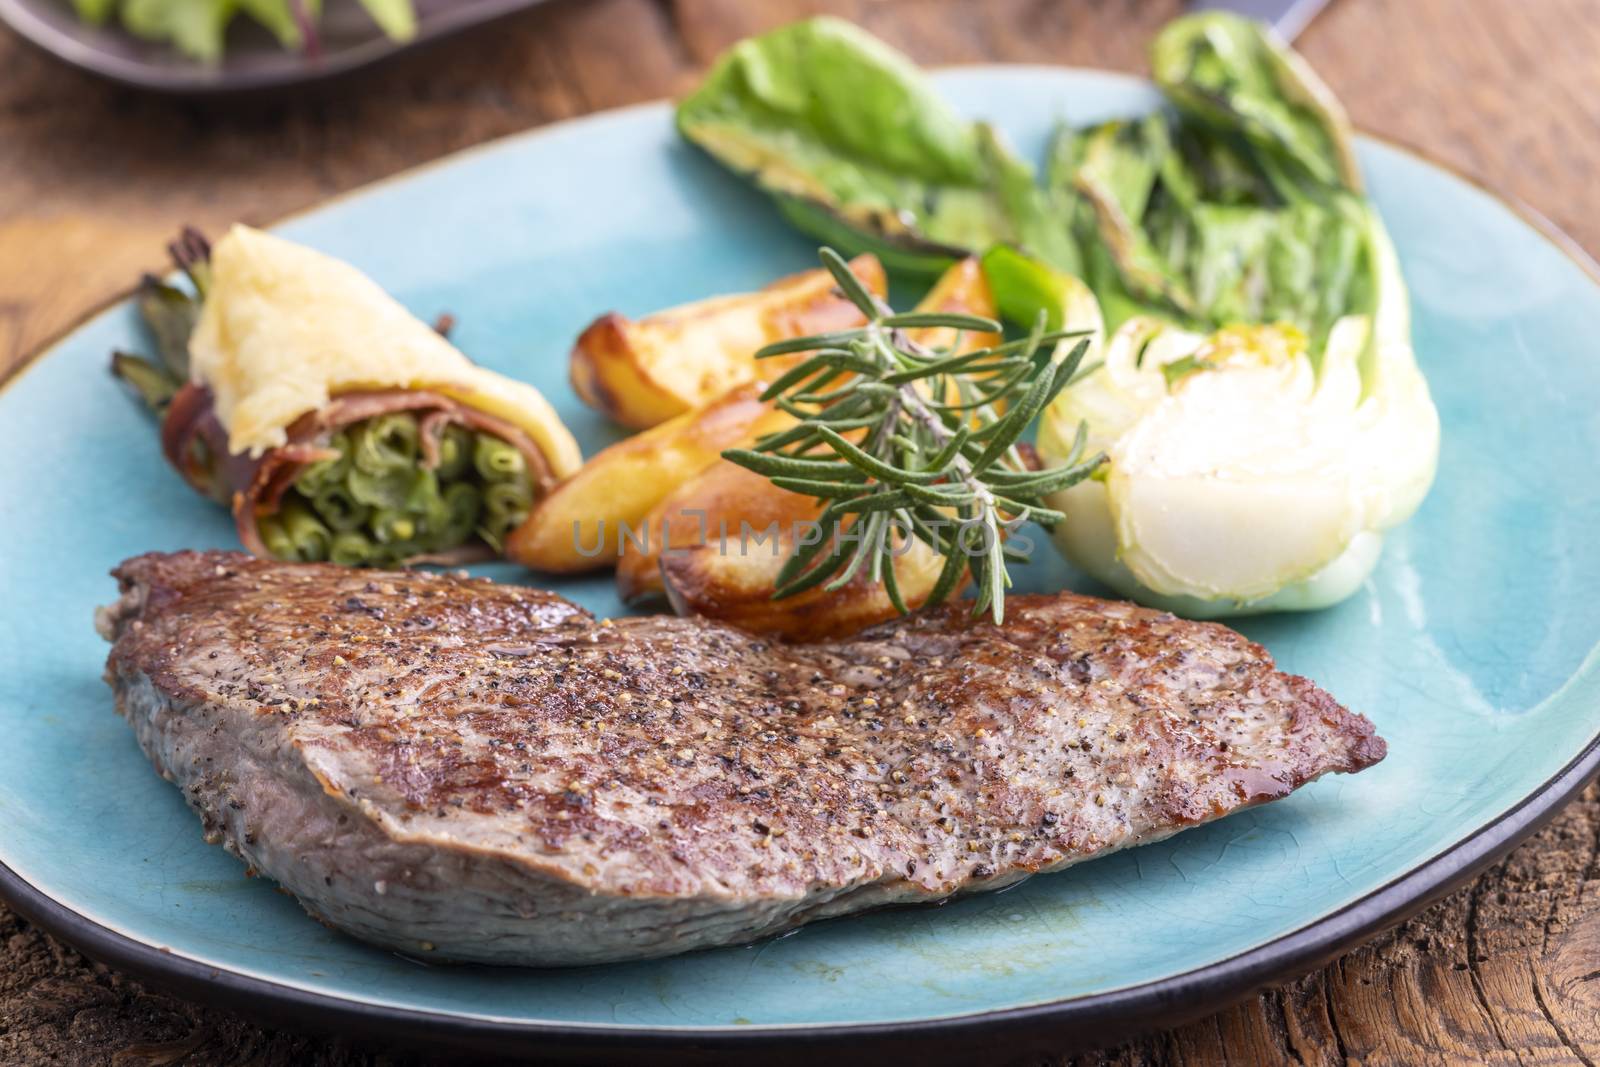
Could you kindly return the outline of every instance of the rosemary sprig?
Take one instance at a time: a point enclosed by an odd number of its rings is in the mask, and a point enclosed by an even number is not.
[[[1028,519],[1051,525],[1065,516],[1043,504],[1043,497],[1083,480],[1105,459],[1100,454],[1084,459],[1084,427],[1064,467],[1034,471],[1017,443],[1036,417],[1077,374],[1088,346],[1086,331],[1044,331],[1042,316],[1028,337],[972,352],[961,353],[958,340],[948,348],[920,345],[906,331],[930,327],[997,333],[1001,326],[989,318],[951,313],[896,313],[863,286],[836,252],[824,247],[818,254],[842,291],[869,320],[862,328],[780,342],[757,352],[758,359],[808,352],[806,359],[776,378],[762,396],[799,420],[795,427],[761,438],[752,448],[727,450],[722,456],[770,479],[776,486],[825,501],[816,539],[802,537],[776,579],[775,599],[816,587],[839,589],[865,570],[901,613],[906,610],[892,564],[914,537],[946,560],[926,603],[941,603],[969,573],[975,586],[974,615],[989,611],[997,623],[1003,621],[1009,562],[1026,562],[1027,556],[1006,544],[1007,533]],[[1058,341],[1079,338],[1063,359],[1052,358]]]

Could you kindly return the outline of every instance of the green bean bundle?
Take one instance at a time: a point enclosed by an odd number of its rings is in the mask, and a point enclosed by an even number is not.
[[[460,425],[452,424],[446,428],[439,441],[439,462],[434,471],[441,480],[452,481],[461,478],[472,464],[475,444],[475,434]]]
[[[327,525],[322,522],[303,499],[291,498],[285,500],[278,513],[286,539],[292,553],[288,558],[299,561],[310,562],[327,560],[333,537]]]
[[[340,453],[337,457],[316,461],[303,469],[296,480],[297,487],[307,496],[315,496],[325,488],[342,484],[346,481],[350,468],[350,444],[348,435],[342,430],[333,436],[328,447]]]
[[[407,413],[396,413],[374,417],[356,425],[350,436],[353,462],[358,469],[377,475],[413,467],[418,456],[420,435],[415,417]]]
[[[526,519],[533,502],[532,485],[527,475],[526,462],[522,454],[505,442],[481,433],[476,440],[473,455],[473,465],[484,484],[482,496],[483,513],[479,531],[485,540],[498,548],[508,533]]]
[[[374,562],[375,546],[369,537],[362,533],[352,531],[338,534],[332,540],[329,559],[334,563],[347,566],[363,566]]]
[[[229,508],[241,544],[259,557],[379,565],[418,561],[450,563],[488,557],[531,501],[580,468],[582,453],[553,408],[534,387],[480,367],[354,268],[301,245],[237,225],[214,245],[190,228],[168,246],[182,279],[144,279],[136,301],[155,358],[114,352],[111,369],[160,421],[162,456],[195,491]],[[483,500],[490,484],[499,485],[492,523]]]
[[[310,497],[315,511],[331,529],[337,532],[351,532],[361,529],[371,514],[371,507],[357,499],[347,483],[341,482],[326,486]]]
[[[526,518],[534,503],[535,487],[526,459],[516,447],[496,436],[452,422],[438,434],[434,465],[429,467],[419,419],[411,412],[376,415],[332,434],[324,447],[337,454],[305,465],[287,490],[277,511],[258,520],[264,545],[277,558],[304,561],[328,560],[345,565],[394,565],[415,557],[442,554],[479,541],[498,551],[506,535]]]

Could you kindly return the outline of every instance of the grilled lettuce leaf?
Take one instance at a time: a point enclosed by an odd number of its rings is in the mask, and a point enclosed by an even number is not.
[[[1062,269],[1076,269],[1076,251],[1070,234],[1056,224],[1048,193],[1036,184],[1032,168],[1015,156],[987,125],[965,119],[943,101],[909,60],[857,27],[836,18],[820,17],[791,24],[737,45],[720,59],[700,87],[679,105],[676,121],[683,135],[775,197],[788,219],[804,231],[850,252],[875,252],[892,271],[933,274],[957,259],[1003,242],[1024,243]]]

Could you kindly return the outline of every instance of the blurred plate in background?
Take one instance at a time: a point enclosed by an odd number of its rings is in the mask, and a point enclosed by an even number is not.
[[[539,0],[414,0],[418,31],[410,41],[397,42],[388,38],[356,3],[329,4],[319,23],[320,54],[315,57],[286,49],[267,32],[243,18],[230,34],[227,54],[219,64],[208,64],[185,57],[168,45],[141,40],[117,26],[93,27],[79,21],[69,0],[0,0],[0,19],[34,45],[72,65],[121,84],[163,93],[203,96],[256,91],[311,83],[358,69],[543,2]]]

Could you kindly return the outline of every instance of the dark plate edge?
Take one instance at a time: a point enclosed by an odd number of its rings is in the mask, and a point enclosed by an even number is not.
[[[1598,735],[1564,768],[1511,809],[1445,851],[1331,915],[1239,955],[1183,974],[1101,994],[977,1014],[896,1023],[703,1029],[669,1029],[502,1022],[368,1004],[236,974],[139,942],[85,917],[38,890],[0,862],[0,896],[23,917],[82,950],[88,956],[188,996],[294,1028],[368,1036],[375,1040],[498,1053],[561,1053],[576,1060],[646,1050],[675,1062],[690,1062],[714,1052],[742,1055],[761,1049],[765,1060],[807,1057],[824,1045],[834,1051],[863,1052],[892,1040],[898,1052],[919,1048],[939,1060],[1004,1035],[1008,1056],[1036,1048],[1059,1053],[1083,1045],[1102,1045],[1147,1029],[1174,1025],[1213,1011],[1263,987],[1301,975],[1414,914],[1490,865],[1543,825],[1600,773],[1600,739]]]
[[[21,0],[0,0],[0,19],[24,41],[61,62],[92,75],[126,87],[169,96],[208,98],[236,96],[276,89],[314,85],[432,45],[457,34],[542,4],[547,0],[482,0],[433,15],[409,41],[396,42],[380,36],[346,48],[319,62],[258,71],[231,71],[199,65],[169,67],[105,51],[93,42],[41,19]]]

